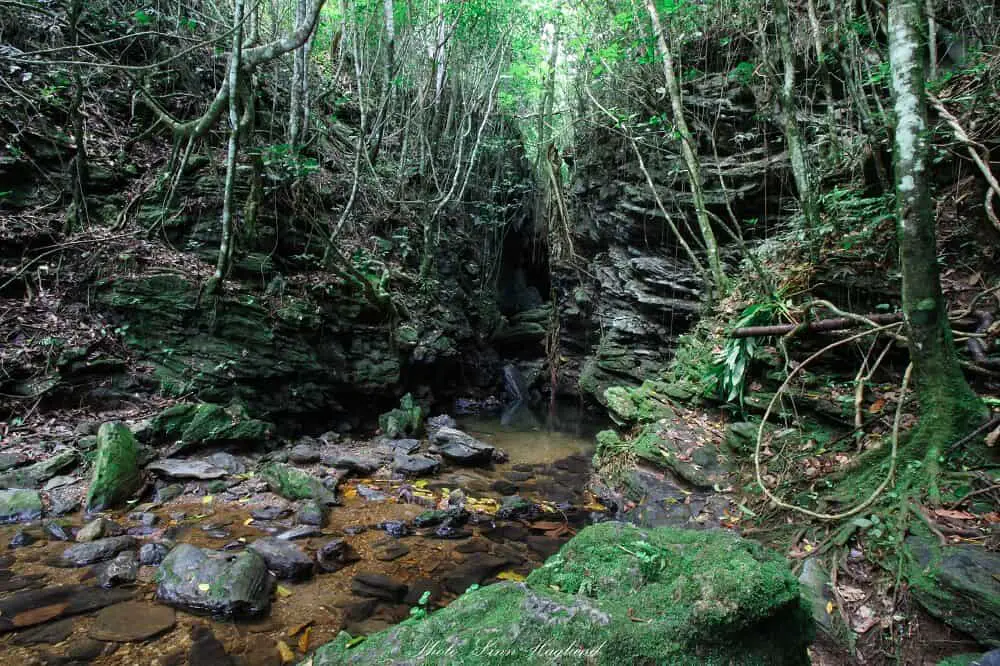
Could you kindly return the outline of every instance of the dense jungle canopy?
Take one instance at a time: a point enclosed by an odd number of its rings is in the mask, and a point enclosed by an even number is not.
[[[1000,9],[989,1],[937,0],[0,0],[0,545],[0,664],[689,664],[1000,664],[1000,184],[992,151],[1000,149]]]

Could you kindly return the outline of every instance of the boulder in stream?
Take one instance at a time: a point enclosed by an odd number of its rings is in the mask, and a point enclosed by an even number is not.
[[[31,521],[40,519],[42,515],[42,502],[39,494],[36,490],[11,488],[13,489],[0,489],[0,524],[5,524]]]
[[[136,539],[131,536],[116,536],[98,539],[83,543],[79,543],[67,548],[57,560],[53,562],[56,566],[69,567],[81,567],[111,559],[123,551],[134,550],[138,547]]]
[[[393,471],[408,476],[425,476],[435,473],[440,467],[440,461],[423,455],[408,455],[401,453],[397,453],[393,461],[392,466]]]
[[[271,571],[280,579],[304,579],[312,576],[314,567],[313,560],[291,541],[272,537],[264,537],[256,540],[248,548],[262,557]]]
[[[157,572],[157,599],[169,605],[193,612],[199,612],[234,618],[253,617],[266,612],[270,607],[273,578],[269,572],[265,560],[255,551],[248,549],[236,555],[201,549],[189,544],[178,544],[164,559]]]
[[[294,500],[316,500],[326,505],[334,505],[338,504],[333,491],[329,489],[317,478],[303,471],[289,465],[281,463],[269,463],[261,468],[260,473],[271,491],[287,499]]]
[[[138,448],[131,431],[123,423],[109,422],[100,426],[97,437],[97,453],[86,501],[86,509],[87,513],[98,512],[122,504],[143,485],[138,465]]]
[[[440,455],[453,462],[464,465],[477,465],[488,464],[492,461],[495,447],[482,442],[462,431],[453,428],[441,427],[431,437]]]
[[[25,467],[10,470],[0,474],[0,488],[39,488],[45,481],[78,464],[80,459],[79,455],[76,451],[69,449],[64,449],[57,452],[49,458]]]

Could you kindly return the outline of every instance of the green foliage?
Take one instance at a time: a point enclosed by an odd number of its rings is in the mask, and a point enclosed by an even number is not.
[[[716,356],[716,361],[711,371],[721,398],[727,402],[738,401],[739,405],[743,405],[744,385],[748,369],[761,345],[760,339],[754,337],[742,338],[730,338],[726,340],[722,349]],[[768,325],[774,322],[783,314],[787,314],[791,303],[777,295],[766,300],[749,305],[742,312],[740,316],[734,323],[734,328]]]

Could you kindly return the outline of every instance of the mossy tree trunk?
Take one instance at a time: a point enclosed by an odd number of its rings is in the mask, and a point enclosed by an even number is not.
[[[928,167],[928,134],[924,70],[927,54],[923,31],[926,26],[923,0],[893,0],[889,6],[889,32],[895,124],[895,175],[902,284],[903,306],[920,407],[920,420],[909,447],[911,456],[924,458],[931,480],[931,499],[938,500],[933,477],[946,447],[980,422],[985,415],[985,409],[964,378],[955,353],[939,277],[935,227],[930,198],[931,177]]]

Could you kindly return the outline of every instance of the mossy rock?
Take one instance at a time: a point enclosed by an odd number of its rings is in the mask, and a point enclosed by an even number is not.
[[[42,500],[38,492],[30,489],[0,489],[0,525],[5,524],[31,521],[40,519],[43,514]]]
[[[1000,580],[995,576],[1000,569],[1000,553],[988,551],[983,547],[964,544],[941,548],[933,538],[915,535],[907,538],[904,545],[905,574],[913,594],[929,613],[953,627],[970,635],[983,644],[992,647],[1000,647]]]
[[[658,420],[662,418],[676,418],[676,413],[666,392],[667,387],[659,382],[646,381],[638,387],[613,386],[605,390],[604,394],[606,403],[613,420],[620,425],[627,425],[635,423],[646,423]]]
[[[267,438],[272,428],[270,423],[250,418],[242,404],[234,403],[227,407],[209,403],[194,404],[190,403],[182,403],[168,408],[154,418],[150,427],[154,437],[177,445],[171,451],[174,455],[181,449],[208,444],[259,442]]]
[[[631,444],[636,456],[654,465],[671,469],[680,477],[694,486],[708,488],[718,485],[727,485],[731,468],[715,443],[707,440],[705,433],[694,432],[686,426],[673,427],[672,423],[647,424]]]
[[[260,470],[260,475],[267,483],[271,491],[289,500],[314,500],[326,505],[334,505],[338,503],[333,492],[325,487],[319,479],[303,471],[289,465],[281,463],[270,463],[263,466]]]
[[[74,451],[66,448],[47,459],[22,468],[7,471],[0,475],[0,488],[38,488],[47,480],[79,464],[80,456]]]
[[[419,435],[423,428],[423,409],[415,403],[411,394],[407,393],[401,400],[400,407],[389,411],[379,416],[379,427],[387,437],[395,439],[415,436]]]
[[[132,433],[125,425],[115,422],[101,424],[97,437],[97,453],[86,503],[86,512],[98,512],[123,503],[140,488],[142,483],[138,463],[138,448]]]
[[[467,593],[442,610],[422,619],[410,619],[349,649],[350,637],[344,633],[313,655],[313,666],[386,663],[459,664],[465,666],[579,664],[763,665],[809,664],[806,648],[812,638],[811,619],[801,607],[797,582],[782,558],[756,544],[722,532],[700,532],[665,528],[645,530],[619,523],[603,523],[586,528],[523,583],[501,583]]]

